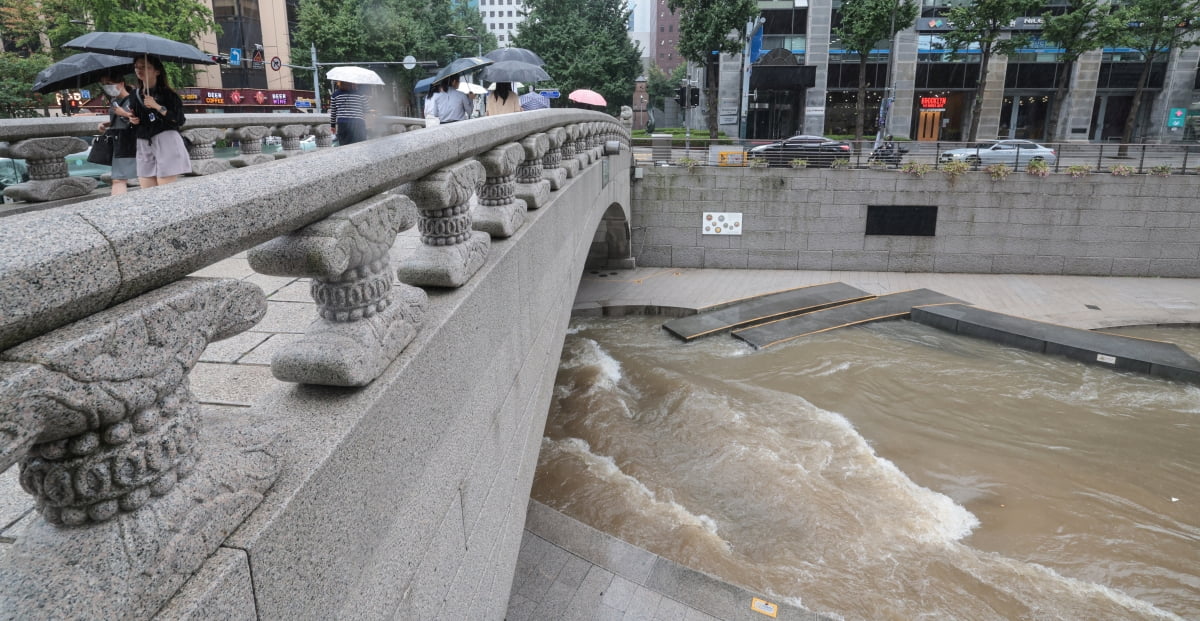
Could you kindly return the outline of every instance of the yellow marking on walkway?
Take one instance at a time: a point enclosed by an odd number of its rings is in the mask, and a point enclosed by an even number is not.
[[[771,618],[777,618],[778,607],[776,604],[768,602],[759,598],[755,597],[752,600],[750,607],[751,610],[762,614]]]

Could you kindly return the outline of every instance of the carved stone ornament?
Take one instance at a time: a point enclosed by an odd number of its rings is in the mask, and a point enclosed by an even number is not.
[[[472,215],[473,229],[488,233],[494,238],[509,238],[523,225],[527,209],[523,200],[514,199],[515,189],[514,174],[524,158],[524,149],[518,143],[510,143],[496,148],[480,156],[479,160],[485,167],[486,181],[479,191],[479,203]]]
[[[301,139],[308,134],[308,126],[295,124],[275,128],[274,135],[281,137],[281,151],[273,155],[277,159],[281,159],[294,156],[302,155]]]
[[[562,152],[561,148],[566,139],[566,132],[564,128],[558,127],[545,132],[550,145],[542,159],[543,178],[549,181],[553,191],[557,191],[565,186],[567,174],[561,163]]]
[[[582,123],[571,126],[575,129],[574,140],[574,146],[575,156],[579,163],[579,167],[581,170],[592,164],[588,135],[590,129],[587,123]]]
[[[403,283],[417,286],[460,287],[485,263],[490,247],[490,236],[486,233],[473,230],[470,209],[471,199],[484,182],[485,170],[481,163],[472,158],[444,168],[409,185],[406,192],[419,209],[418,225],[422,244],[412,252],[398,268],[398,276]]]
[[[313,278],[311,290],[321,317],[311,324],[303,337],[282,348],[272,360],[272,373],[280,380],[300,383],[343,386],[361,386],[371,383],[417,334],[427,300],[424,290],[404,285],[394,286],[387,255],[399,232],[412,227],[417,219],[415,206],[407,196],[385,193],[338,212],[321,221],[252,249],[248,256],[251,267],[263,274]]]
[[[561,148],[560,167],[564,169],[568,178],[572,178],[578,175],[581,168],[580,162],[577,157],[576,144],[579,132],[578,125],[569,125],[563,128],[566,132]]]
[[[19,461],[21,484],[44,519],[28,518],[6,532],[14,541],[0,547],[0,611],[10,618],[142,619],[151,617],[258,504],[277,476],[277,462],[272,453],[277,436],[241,419],[228,424],[199,423],[199,409],[188,389],[187,375],[209,342],[232,336],[254,325],[266,310],[262,290],[242,281],[186,278],[0,353],[0,469]]]
[[[228,161],[214,157],[213,146],[217,140],[224,139],[227,130],[219,128],[197,128],[184,130],[181,134],[192,142],[189,152],[189,156],[191,160],[191,176],[198,176],[209,175],[231,169],[231,165]]]
[[[331,125],[323,123],[322,124],[314,125],[310,128],[311,132],[316,138],[316,145],[318,149],[332,147],[334,138]]]
[[[547,204],[550,198],[551,184],[547,179],[543,179],[542,159],[549,149],[549,137],[543,133],[537,133],[527,137],[519,142],[524,152],[524,158],[517,170],[515,192],[516,197],[524,201],[529,209],[537,209]]]
[[[29,138],[4,147],[4,157],[26,159],[30,180],[4,188],[4,195],[17,201],[42,202],[84,196],[96,188],[98,184],[97,180],[87,177],[69,176],[65,157],[85,150],[89,147],[83,140],[73,137]]]
[[[271,128],[264,126],[249,126],[229,130],[231,135],[240,142],[240,155],[229,161],[235,167],[245,167],[267,162],[274,161],[274,156],[262,153],[262,139],[271,133]]]

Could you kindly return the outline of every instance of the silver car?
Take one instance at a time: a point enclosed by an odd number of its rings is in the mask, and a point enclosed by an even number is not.
[[[1049,165],[1055,165],[1057,157],[1054,149],[1026,140],[988,140],[978,142],[967,147],[948,150],[940,155],[939,162],[944,163],[955,161],[962,161],[975,166],[984,166],[1001,163],[1016,167],[1022,167],[1033,161],[1043,161]]]

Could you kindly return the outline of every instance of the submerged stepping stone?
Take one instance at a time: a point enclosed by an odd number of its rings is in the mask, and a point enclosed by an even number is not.
[[[869,293],[840,282],[829,283],[792,289],[724,304],[714,309],[685,317],[674,319],[663,324],[663,328],[685,341],[731,329],[745,326],[760,322],[787,317],[875,297]]]
[[[877,297],[870,299],[775,321],[734,331],[733,335],[758,349],[764,348],[818,332],[876,321],[907,317],[914,307],[939,304],[962,304],[964,301],[927,289],[917,289]]]
[[[1004,314],[968,306],[954,304],[912,310],[912,320],[954,333],[985,339],[1031,351],[1063,356],[1086,363],[1193,383],[1200,384],[1200,361],[1183,351],[1175,344],[1078,329]]]

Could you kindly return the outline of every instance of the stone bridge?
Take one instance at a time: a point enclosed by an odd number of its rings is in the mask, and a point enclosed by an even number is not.
[[[541,438],[573,296],[585,264],[629,266],[630,161],[628,128],[604,113],[544,110],[422,129],[149,189],[0,218],[0,469],[19,468],[20,496],[0,491],[0,507],[17,517],[0,524],[0,618],[43,619],[231,618],[288,619],[371,618],[503,618]],[[199,405],[189,389],[188,373],[208,344],[254,326],[267,307],[261,290],[246,281],[189,277],[200,269],[242,252],[259,273],[309,278],[318,313],[304,337],[277,353],[272,374],[290,383],[246,409]],[[420,238],[405,248],[396,238],[415,225]],[[4,146],[11,154],[34,148],[15,141]]]

